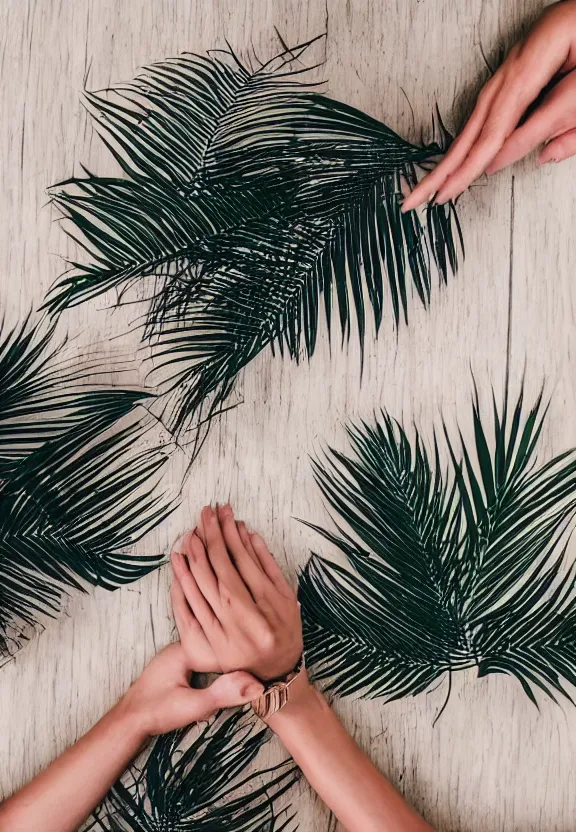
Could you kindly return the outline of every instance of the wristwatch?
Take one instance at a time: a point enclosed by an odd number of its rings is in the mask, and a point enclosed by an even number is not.
[[[290,701],[292,684],[306,672],[305,669],[304,656],[302,656],[295,668],[283,678],[269,682],[263,694],[251,702],[251,706],[255,714],[265,721],[282,708]]]

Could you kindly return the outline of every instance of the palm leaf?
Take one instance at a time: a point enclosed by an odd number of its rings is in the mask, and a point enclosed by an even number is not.
[[[10,655],[25,637],[26,629],[40,622],[44,615],[53,615],[59,610],[62,593],[71,588],[82,591],[87,583],[111,589],[134,580],[156,567],[162,559],[160,555],[138,556],[124,552],[171,511],[172,504],[157,486],[168,456],[159,448],[141,449],[144,423],[133,410],[150,395],[142,391],[91,387],[80,369],[63,369],[51,344],[52,330],[26,323],[0,341],[0,600],[0,655]]]
[[[86,361],[79,363],[64,359],[62,355],[64,343],[55,343],[54,326],[43,321],[33,323],[29,314],[22,324],[7,332],[0,331],[0,478],[8,478],[22,459],[45,443],[90,420],[95,433],[112,425],[132,410],[137,403],[151,397],[147,392],[95,384],[95,377],[101,368],[96,364]]]
[[[331,687],[341,693],[392,699],[426,690],[439,676],[475,666],[479,675],[498,672],[515,676],[533,701],[535,687],[553,698],[557,692],[569,697],[568,685],[576,685],[576,602],[573,567],[564,573],[565,549],[561,542],[576,513],[576,453],[568,452],[538,466],[535,454],[544,417],[541,396],[527,413],[521,392],[515,406],[492,407],[493,434],[490,438],[484,426],[477,396],[473,404],[474,443],[470,448],[460,435],[460,454],[446,434],[451,465],[443,472],[436,441],[431,459],[417,431],[412,438],[385,413],[375,425],[362,424],[349,430],[354,453],[350,456],[331,450],[325,463],[315,463],[316,478],[329,505],[342,518],[348,531],[318,531],[338,547],[344,558],[343,564],[313,555],[301,577],[300,590],[308,658],[319,678],[329,679]]]
[[[256,759],[260,749],[267,737],[266,729],[257,729],[242,710],[227,716],[221,715],[191,738],[187,728],[157,738],[143,763],[133,764],[124,777],[114,785],[86,829],[113,832],[156,832],[165,829],[181,832],[281,832],[295,829],[288,809],[277,810],[276,804],[298,779],[295,766],[287,762],[272,768],[247,770]]]
[[[175,427],[185,425],[212,393],[215,407],[229,394],[238,371],[269,344],[285,345],[293,357],[314,352],[322,306],[330,329],[334,304],[343,337],[349,338],[353,316],[363,345],[369,308],[378,330],[387,304],[393,321],[407,320],[411,284],[424,306],[430,302],[433,261],[444,281],[457,264],[458,223],[453,205],[429,207],[425,225],[414,212],[404,215],[400,212],[401,183],[414,184],[419,170],[443,151],[438,144],[415,146],[366,114],[314,92],[301,81],[300,57],[309,43],[285,51],[255,70],[245,65],[229,50],[204,57],[188,54],[147,67],[132,83],[85,95],[100,134],[123,169],[124,178],[83,177],[69,180],[51,188],[53,200],[67,219],[68,232],[89,252],[92,262],[74,266],[55,287],[47,303],[54,311],[79,303],[115,286],[122,294],[138,280],[144,280],[151,301],[143,335],[157,343],[160,363],[169,367],[170,390],[181,386]]]

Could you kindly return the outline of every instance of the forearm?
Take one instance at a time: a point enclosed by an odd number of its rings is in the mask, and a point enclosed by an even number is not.
[[[313,788],[349,832],[431,832],[432,828],[410,807],[392,785],[374,766],[357,746],[319,692],[298,679],[299,687],[292,701],[267,721],[292,756]]]
[[[0,806],[0,832],[31,832],[38,829],[44,832],[74,832],[106,794],[110,787],[126,768],[129,762],[138,752],[146,738],[121,701],[74,745],[32,781]]]

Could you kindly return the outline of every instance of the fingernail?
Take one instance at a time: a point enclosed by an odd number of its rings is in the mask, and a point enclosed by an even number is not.
[[[243,687],[241,696],[245,697],[249,697],[250,699],[254,699],[260,696],[264,691],[264,686],[256,682],[252,682]]]
[[[205,517],[207,519],[205,520],[210,520],[214,518],[215,516],[214,512],[211,506],[207,506],[203,509],[202,514],[202,519],[203,521]]]

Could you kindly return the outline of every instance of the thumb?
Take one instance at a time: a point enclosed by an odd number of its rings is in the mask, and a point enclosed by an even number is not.
[[[208,687],[204,689],[189,691],[193,698],[191,720],[196,721],[206,719],[219,709],[245,704],[260,696],[264,690],[264,686],[252,675],[243,671],[237,671],[220,676]]]

